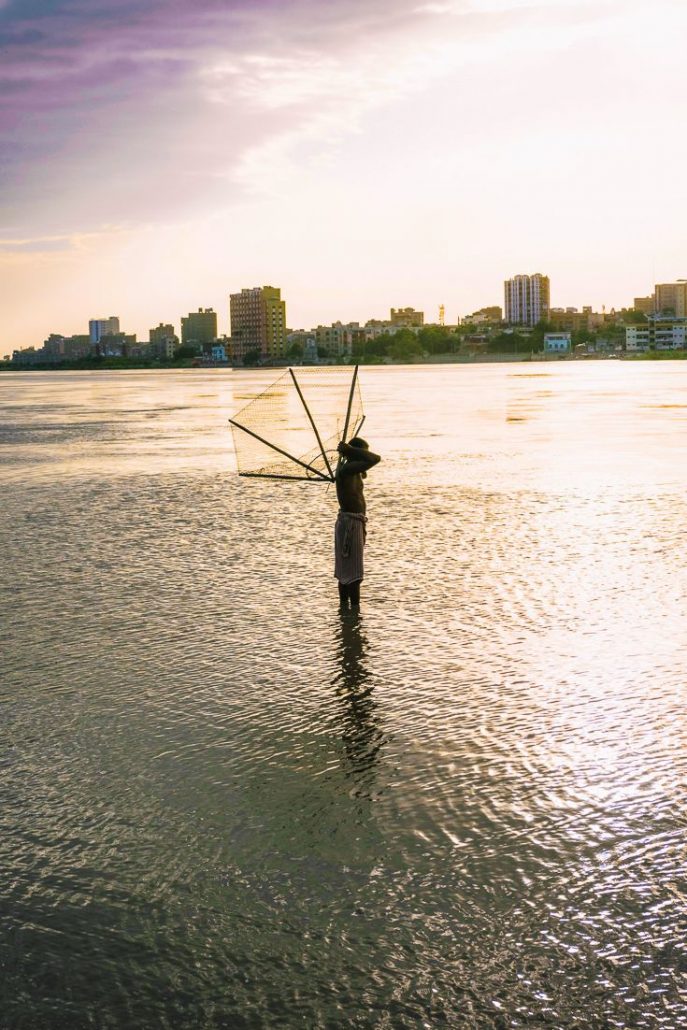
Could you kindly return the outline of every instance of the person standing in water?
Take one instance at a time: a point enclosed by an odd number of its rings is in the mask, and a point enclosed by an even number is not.
[[[342,459],[337,469],[335,480],[339,511],[335,527],[335,576],[338,581],[339,596],[341,607],[347,607],[349,600],[352,607],[357,608],[360,603],[360,585],[363,578],[363,554],[366,535],[366,507],[363,482],[368,470],[382,459],[370,451],[368,443],[360,437],[354,437],[347,443],[342,441],[337,447]]]

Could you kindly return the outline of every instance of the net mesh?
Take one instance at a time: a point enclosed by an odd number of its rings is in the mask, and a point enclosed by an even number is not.
[[[232,417],[232,433],[239,475],[330,481],[338,463],[337,445],[343,438],[349,401],[351,397],[350,417],[346,435],[349,439],[358,433],[364,419],[361,394],[357,375],[351,368],[313,367],[285,371],[265,390]]]

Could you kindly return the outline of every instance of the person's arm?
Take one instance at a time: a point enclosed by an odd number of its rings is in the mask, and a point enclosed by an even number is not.
[[[366,448],[355,447],[342,441],[337,448],[338,452],[346,459],[346,463],[342,467],[342,471],[351,474],[359,472],[364,472],[381,461],[381,457]]]

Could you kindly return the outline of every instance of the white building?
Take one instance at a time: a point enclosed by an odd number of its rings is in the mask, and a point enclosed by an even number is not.
[[[571,333],[565,332],[558,332],[556,333],[546,333],[544,336],[544,349],[545,353],[569,353],[571,350]]]
[[[534,326],[541,321],[547,320],[550,306],[550,281],[548,276],[538,273],[531,275],[518,275],[504,282],[505,321],[512,325],[525,325]]]
[[[626,351],[631,352],[654,350],[687,350],[687,320],[651,320],[646,323],[635,325],[627,325],[626,330]]]
[[[89,338],[91,344],[97,344],[103,336],[113,336],[120,333],[120,327],[119,318],[115,316],[110,316],[109,318],[103,319],[95,319],[89,320]]]

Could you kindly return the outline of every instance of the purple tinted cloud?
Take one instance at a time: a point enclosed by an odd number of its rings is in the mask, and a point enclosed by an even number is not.
[[[238,74],[220,105],[213,105],[202,73],[209,62],[239,61],[251,53],[279,57],[297,52],[305,61],[325,52],[339,52],[376,33],[385,33],[413,18],[411,2],[404,7],[393,0],[346,0],[324,4],[317,0],[230,0],[196,0],[195,4],[173,0],[9,0],[0,10],[0,222],[35,232],[61,232],[70,224],[83,229],[94,223],[149,218],[219,188],[220,170],[225,173],[240,160],[241,151],[273,132],[278,120],[274,113],[252,109]]]

